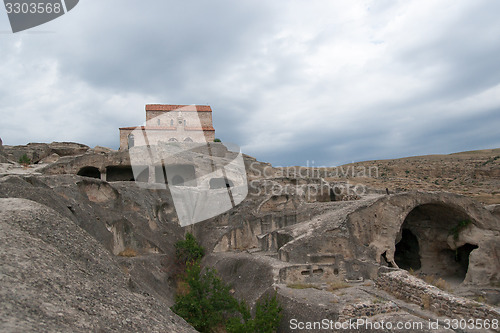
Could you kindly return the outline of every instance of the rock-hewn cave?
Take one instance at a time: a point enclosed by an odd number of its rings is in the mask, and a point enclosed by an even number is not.
[[[469,255],[478,246],[471,244],[466,244],[455,249],[450,246],[449,242],[453,237],[453,230],[461,221],[470,220],[469,216],[458,207],[454,207],[441,204],[425,204],[416,207],[408,214],[401,228],[400,234],[396,240],[395,262],[402,269],[412,269],[426,275],[434,275],[455,282],[462,282],[466,277],[469,261]]]
[[[99,179],[101,178],[101,174],[98,168],[89,166],[88,166],[80,169],[77,174],[78,175],[86,177],[96,178]]]
[[[106,180],[111,182],[112,181],[135,181],[133,171],[131,166],[108,166],[106,169]]]
[[[193,165],[180,164],[176,165],[159,165],[155,166],[155,182],[158,183],[170,184],[176,186],[197,186],[196,172]]]
[[[420,253],[419,245],[417,237],[408,229],[402,229],[402,237],[400,241],[396,244],[395,259],[394,257],[396,263],[400,268],[408,270],[410,269],[417,270],[421,268]]]

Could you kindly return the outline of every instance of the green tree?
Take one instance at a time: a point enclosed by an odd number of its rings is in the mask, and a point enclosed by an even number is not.
[[[182,317],[196,329],[201,332],[212,332],[215,328],[223,323],[228,316],[234,314],[238,309],[238,303],[235,298],[231,295],[229,286],[225,285],[223,281],[218,277],[215,270],[208,267],[202,275],[199,261],[194,261],[187,264],[186,273],[186,281],[188,285],[188,291],[187,293],[176,296],[176,301],[172,309],[177,314]]]
[[[238,309],[241,315],[241,318],[234,317],[229,319],[226,328],[229,333],[271,333],[276,332],[280,322],[282,314],[282,307],[280,306],[275,293],[272,297],[266,296],[266,298],[257,302],[255,318],[251,318],[250,310],[248,306],[244,301],[240,302]]]
[[[195,261],[200,260],[204,255],[204,248],[199,244],[195,238],[191,233],[187,233],[184,240],[177,241],[175,245],[176,251],[176,255],[179,262],[185,265],[186,263]]]
[[[26,155],[28,154],[25,154],[20,157],[18,162],[23,165],[27,166],[27,165],[31,164],[31,159]]]
[[[280,322],[282,310],[276,298],[276,294],[272,297],[267,297],[262,301],[257,302],[255,318],[252,318],[250,310],[245,301],[238,302],[232,295],[228,286],[218,277],[216,269],[208,268],[202,273],[200,262],[204,254],[204,248],[199,244],[191,233],[187,233],[184,240],[179,241],[175,244],[177,258],[180,268],[183,268],[182,273],[176,274],[179,282],[174,306],[171,308],[175,313],[182,317],[196,329],[201,332],[213,332],[226,324],[226,330],[230,333],[270,333],[275,332]]]
[[[220,142],[222,141],[218,138],[216,138],[215,137],[214,142]]]

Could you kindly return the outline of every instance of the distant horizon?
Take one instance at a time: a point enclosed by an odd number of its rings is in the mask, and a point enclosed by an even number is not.
[[[305,163],[310,162],[310,165],[276,165],[268,161],[259,159],[255,156],[248,154],[244,151],[242,151],[243,154],[248,155],[256,159],[260,162],[269,163],[274,167],[314,167],[318,168],[327,167],[327,168],[351,164],[354,163],[358,163],[376,161],[381,161],[402,159],[414,157],[449,155],[461,153],[473,152],[489,150],[500,150],[500,146],[495,148],[484,148],[469,150],[458,151],[446,153],[426,153],[418,155],[402,156],[397,157],[379,158],[370,159],[364,160],[356,160],[336,165],[319,165],[315,163],[317,162],[311,163],[315,160],[307,161]],[[92,149],[96,147],[102,147],[111,149],[117,151],[119,150],[119,143],[116,148],[102,145],[96,145],[92,146],[82,142],[68,141],[35,142],[30,142],[23,144],[16,144],[14,145],[4,142],[2,137],[3,145],[6,146],[24,146],[30,144],[39,144],[62,143],[69,143],[82,144],[87,146]],[[221,142],[223,145],[224,141]]]

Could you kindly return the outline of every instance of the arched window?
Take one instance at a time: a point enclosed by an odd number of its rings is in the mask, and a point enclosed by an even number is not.
[[[194,141],[190,138],[188,137],[184,139],[184,142],[192,142]]]
[[[184,125],[185,127],[187,123],[185,119],[184,121]]]
[[[175,138],[170,138],[169,141],[172,142],[176,142],[179,141]]]
[[[157,124],[159,127],[161,123],[160,119],[157,119]]]
[[[134,147],[135,142],[134,141],[134,136],[133,134],[129,134],[128,139],[128,147],[129,149],[133,147]]]
[[[79,170],[77,174],[77,175],[87,177],[95,178],[99,179],[101,178],[101,174],[98,168],[89,166],[88,167],[84,167]]]
[[[173,126],[174,125],[174,121],[172,118],[170,121],[170,126]]]

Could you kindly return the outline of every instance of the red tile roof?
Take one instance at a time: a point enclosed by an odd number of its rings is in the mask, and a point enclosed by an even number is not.
[[[216,130],[212,127],[185,127],[184,129],[187,131],[199,131],[201,130],[206,131],[214,131]]]
[[[183,108],[182,112],[183,111],[189,111],[208,112],[212,112],[212,110],[210,106],[206,105],[175,105],[155,104],[147,104],[145,107],[146,111],[171,111]]]
[[[166,127],[146,126],[148,127],[142,126],[137,126],[135,127],[123,127],[118,129],[121,130],[134,130],[138,129],[145,130],[174,130],[174,131],[178,128],[174,127]],[[184,129],[187,131],[202,131],[200,130],[207,131],[214,131],[216,130],[212,127],[185,127]]]

